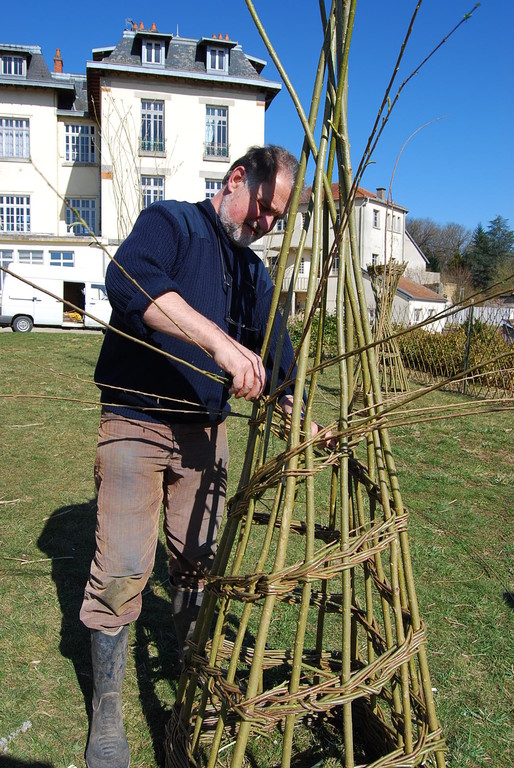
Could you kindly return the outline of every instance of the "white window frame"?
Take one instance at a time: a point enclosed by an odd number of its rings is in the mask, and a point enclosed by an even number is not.
[[[223,183],[221,179],[215,179],[209,178],[211,179],[205,179],[205,199],[212,199],[216,195],[218,191],[222,189]]]
[[[374,228],[380,228],[380,210],[373,207],[372,212],[372,224]]]
[[[229,50],[223,46],[207,46],[207,71],[211,72],[220,73],[218,72],[228,73],[229,55]]]
[[[164,200],[164,185],[165,181],[163,176],[159,176],[141,175],[141,182],[142,204],[144,209],[155,202]]]
[[[30,122],[28,118],[0,117],[0,159],[30,159]]]
[[[284,216],[276,220],[275,230],[277,233],[281,233],[285,232],[286,227],[287,223],[287,214],[284,215]]]
[[[67,230],[76,236],[80,236],[96,234],[96,198],[66,198],[66,220]],[[81,223],[79,217],[85,222],[85,225]],[[77,210],[78,216],[75,213],[73,209]]]
[[[165,62],[165,50],[164,41],[145,38],[142,42],[142,64],[153,66],[158,65],[163,66]]]
[[[304,257],[302,257],[299,264],[298,274],[300,275],[304,275],[305,273],[305,261]]]
[[[141,131],[140,150],[143,154],[148,153],[152,154],[165,152],[164,114],[164,101],[159,100],[141,99]]]
[[[205,122],[205,158],[210,159],[217,158],[224,159],[228,159],[229,154],[228,149],[228,107],[213,105],[206,105]]]
[[[50,266],[65,267],[75,267],[75,256],[73,251],[56,251],[50,250]]]
[[[0,249],[0,266],[7,267],[14,262],[14,251],[11,249]],[[0,269],[0,291],[2,290],[5,273]]]
[[[5,195],[0,195],[0,232],[30,232],[30,195],[7,194]]]
[[[13,54],[2,54],[1,59],[0,74],[4,76],[21,77],[26,77],[27,65],[26,58],[22,56]]]
[[[36,249],[26,249],[18,251],[18,263],[23,264],[40,265],[44,264],[44,251]]]
[[[65,161],[82,164],[92,164],[96,163],[96,141],[95,126],[91,125],[68,123],[65,126]]]

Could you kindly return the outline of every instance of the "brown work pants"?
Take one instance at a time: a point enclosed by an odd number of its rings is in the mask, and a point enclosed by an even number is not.
[[[129,623],[139,616],[142,600],[141,595],[153,568],[158,537],[160,510],[164,504],[164,529],[169,558],[170,579],[178,586],[202,587],[202,573],[208,570],[213,558],[225,500],[228,459],[226,428],[224,423],[212,426],[176,424],[168,425],[126,418],[104,411],[101,418],[95,469],[95,477],[98,493],[98,507],[96,533],[96,548],[80,614],[81,621],[90,629],[109,630]]]

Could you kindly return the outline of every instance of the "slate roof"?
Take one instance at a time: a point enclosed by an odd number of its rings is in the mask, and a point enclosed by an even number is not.
[[[48,68],[42,54],[41,47],[37,45],[21,45],[0,43],[0,56],[5,54],[22,56],[26,59],[27,65],[26,77],[0,74],[0,83],[3,86],[24,87],[45,87],[64,90],[69,90],[73,87],[70,82],[56,80]]]
[[[281,88],[281,84],[266,79],[259,75],[264,65],[262,60],[247,56],[237,42],[224,38],[210,38],[192,39],[159,32],[155,30],[139,28],[125,31],[116,46],[93,49],[93,61],[87,64],[88,72],[104,69],[112,71],[129,69],[132,74],[138,73],[158,77],[176,77],[182,79],[205,80],[212,84],[234,85],[261,88],[266,95],[266,101],[268,105]],[[142,41],[147,38],[165,41],[165,65],[150,65],[142,63]],[[206,61],[208,45],[226,48],[229,54],[228,72],[207,70]]]

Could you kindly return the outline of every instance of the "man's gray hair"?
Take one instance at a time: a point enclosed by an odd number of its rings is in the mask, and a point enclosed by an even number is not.
[[[246,182],[252,189],[263,183],[273,182],[279,170],[290,176],[292,187],[295,183],[299,165],[297,160],[286,148],[276,145],[268,145],[263,147],[257,146],[251,147],[246,154],[232,163],[223,180],[223,186],[227,183],[232,171],[239,166],[244,166],[247,178]]]

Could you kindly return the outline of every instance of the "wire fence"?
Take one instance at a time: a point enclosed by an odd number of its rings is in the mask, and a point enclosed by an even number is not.
[[[444,324],[439,321],[420,327],[410,327],[406,316],[398,313],[392,317],[393,332],[409,329],[397,338],[402,361],[410,380],[424,385],[445,382],[442,388],[479,398],[505,399],[514,395],[514,320],[511,309],[506,307],[471,306],[445,319]]]

